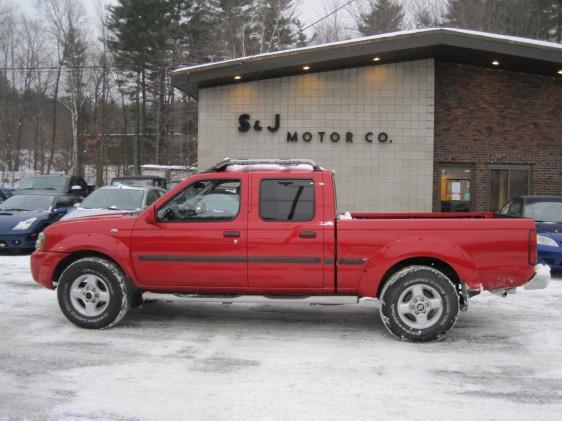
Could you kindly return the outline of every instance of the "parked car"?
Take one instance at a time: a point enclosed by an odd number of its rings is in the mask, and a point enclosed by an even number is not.
[[[485,289],[504,295],[523,285],[530,289],[545,288],[551,278],[548,266],[537,265],[535,224],[529,219],[495,217],[492,213],[402,213],[396,214],[346,213],[345,217],[337,217],[334,175],[311,161],[291,160],[226,160],[206,172],[191,176],[180,191],[171,191],[140,213],[124,216],[107,216],[64,221],[47,228],[38,240],[31,264],[34,280],[50,289],[56,288],[61,310],[72,323],[84,328],[103,328],[116,324],[130,308],[142,303],[142,292],[187,294],[191,297],[221,296],[227,302],[244,301],[243,295],[264,295],[263,300],[292,297],[307,303],[350,303],[366,297],[379,299],[381,319],[389,332],[401,340],[425,341],[442,339],[454,326],[461,310],[467,310],[468,298]]]
[[[52,191],[26,191],[16,193],[5,201],[0,204],[0,250],[34,250],[38,234],[47,226],[57,221],[73,207],[78,200],[76,196]]]
[[[167,182],[167,190],[171,190],[184,181],[186,180],[184,179],[181,179],[177,180],[172,180]]]
[[[140,210],[150,205],[165,194],[166,190],[156,187],[133,187],[122,185],[110,186],[103,187],[95,191],[91,194],[81,203],[76,205],[76,209],[66,214],[61,220],[65,220],[88,216],[118,213],[128,212]]]
[[[166,179],[158,176],[153,176],[147,175],[145,176],[130,176],[116,177],[112,179],[110,185],[114,186],[122,184],[123,185],[134,186],[138,187],[147,186],[152,186],[159,187],[165,189],[167,188],[167,184]]]
[[[29,178],[22,182],[18,190],[51,190],[63,193],[72,194],[82,198],[86,197],[92,191],[83,177],[79,176],[65,175],[37,175]]]
[[[4,201],[14,194],[12,189],[4,188],[0,188],[0,203]]]
[[[509,216],[530,218],[534,219],[536,223],[538,247],[538,256],[539,262],[543,262],[549,265],[552,269],[562,270],[562,196],[521,196],[513,199],[506,204],[498,213]]]

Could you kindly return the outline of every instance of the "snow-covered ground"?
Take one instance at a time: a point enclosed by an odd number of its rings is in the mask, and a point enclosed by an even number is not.
[[[125,419],[248,420],[283,419],[362,420],[398,419],[435,420],[559,420],[562,409],[562,280],[553,281],[547,291],[520,291],[514,296],[502,298],[486,293],[472,300],[468,312],[462,314],[452,334],[444,342],[427,344],[400,343],[387,334],[379,319],[376,303],[342,306],[261,305],[153,302],[133,311],[115,328],[99,331],[81,330],[68,323],[59,310],[55,293],[36,285],[29,274],[29,256],[0,256],[0,419]]]

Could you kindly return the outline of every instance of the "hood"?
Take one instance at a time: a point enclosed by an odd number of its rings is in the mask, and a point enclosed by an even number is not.
[[[562,241],[562,223],[546,222],[537,222],[536,226],[538,234],[546,234],[550,237],[555,239],[558,241]]]
[[[10,212],[0,211],[0,233],[3,234],[22,232],[26,231],[12,231],[12,228],[20,222],[32,218],[37,218],[38,221],[48,219],[50,214],[47,212],[37,212],[33,211],[19,212]],[[34,224],[38,222],[36,221]]]
[[[86,217],[98,216],[117,215],[121,216],[130,213],[134,211],[115,210],[107,209],[97,209],[77,208],[64,216],[61,220],[62,221],[79,218]]]

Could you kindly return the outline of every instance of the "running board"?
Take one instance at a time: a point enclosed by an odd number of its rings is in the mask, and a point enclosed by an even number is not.
[[[161,300],[165,301],[190,302],[218,303],[227,304],[241,303],[248,304],[265,304],[270,303],[321,305],[336,305],[357,304],[359,300],[358,296],[348,295],[314,296],[269,295],[262,296],[260,295],[229,295],[207,294],[175,294],[165,293],[145,292],[143,295],[144,300]]]

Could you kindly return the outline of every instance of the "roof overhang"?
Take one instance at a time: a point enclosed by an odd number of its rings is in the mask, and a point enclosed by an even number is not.
[[[172,82],[174,86],[197,99],[199,89],[209,87],[303,74],[303,66],[310,66],[309,73],[373,65],[373,57],[380,57],[379,64],[432,58],[441,61],[488,67],[492,67],[491,63],[494,59],[500,61],[500,69],[562,77],[557,73],[562,67],[562,44],[534,40],[523,38],[450,28],[433,28],[384,34],[332,43],[252,56],[182,68],[172,72]],[[241,76],[241,80],[235,80],[234,76]]]

